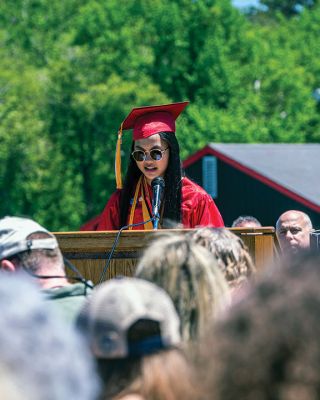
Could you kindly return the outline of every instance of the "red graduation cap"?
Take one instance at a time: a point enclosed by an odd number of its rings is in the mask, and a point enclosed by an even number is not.
[[[122,131],[125,130],[133,129],[133,140],[143,139],[161,132],[170,132],[175,133],[175,122],[176,120],[184,109],[189,103],[188,101],[184,102],[174,103],[169,104],[149,106],[134,108],[122,123],[118,132],[118,139],[117,143],[115,169],[117,188],[118,189],[122,188],[121,167],[121,153]]]
[[[175,132],[175,121],[187,105],[190,102],[182,102],[178,103],[175,103],[163,105],[148,106],[144,107],[134,108],[123,122],[122,127],[123,130],[133,129],[133,140],[136,140],[146,138],[160,132]]]

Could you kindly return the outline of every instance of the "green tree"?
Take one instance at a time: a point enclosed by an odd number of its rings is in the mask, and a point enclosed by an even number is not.
[[[70,171],[65,171],[61,154],[57,151],[48,134],[46,123],[42,110],[42,106],[45,100],[45,85],[46,77],[33,68],[16,62],[6,57],[0,57],[0,85],[1,89],[0,114],[0,176],[2,196],[0,207],[1,215],[17,214],[32,217],[52,229],[66,229],[71,226],[77,226],[81,220],[81,193],[73,190],[73,183],[76,178],[70,175]]]
[[[280,0],[282,1],[274,0],[260,0],[260,3],[266,7],[269,14],[280,12],[287,17],[291,17],[296,15],[300,13],[302,9],[311,9],[318,4],[319,4],[319,0]]]
[[[4,195],[0,208],[2,214],[24,213],[38,219],[52,229],[76,229],[88,218],[100,212],[114,188],[114,156],[117,132],[121,122],[133,107],[175,101],[190,100],[191,104],[179,119],[177,133],[184,158],[209,142],[320,142],[320,109],[312,94],[320,85],[320,54],[318,28],[320,21],[320,8],[317,4],[307,5],[296,15],[290,18],[270,7],[270,13],[257,13],[256,18],[244,16],[226,0],[129,0],[125,2],[97,0],[71,0],[65,3],[58,0],[9,0],[0,4],[0,121],[0,185]],[[124,134],[123,159],[125,165],[131,140],[130,134]]]
[[[28,63],[41,67],[45,66],[51,58],[59,55],[63,48],[64,42],[68,40],[68,33],[72,25],[73,17],[77,14],[78,10],[86,0],[70,0],[66,1],[54,0],[7,0],[0,3],[0,25],[3,30],[3,42],[14,57],[19,57],[23,56],[28,58]]]

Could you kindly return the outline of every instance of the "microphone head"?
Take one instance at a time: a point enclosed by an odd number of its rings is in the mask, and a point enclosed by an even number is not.
[[[162,188],[166,187],[165,186],[165,182],[163,178],[161,177],[158,177],[154,178],[151,182],[151,187],[154,188],[154,187],[159,185]]]

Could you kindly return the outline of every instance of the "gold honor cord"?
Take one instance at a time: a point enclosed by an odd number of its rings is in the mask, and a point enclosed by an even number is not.
[[[133,224],[134,215],[138,198],[140,190],[141,190],[142,211],[143,215],[143,220],[146,221],[150,219],[151,219],[151,217],[145,200],[145,196],[144,189],[142,183],[143,175],[141,175],[136,186],[133,202],[130,213],[129,221],[129,225]],[[150,221],[144,225],[144,230],[153,230],[153,225],[151,221]],[[133,226],[132,228],[130,225],[129,230],[132,230]]]

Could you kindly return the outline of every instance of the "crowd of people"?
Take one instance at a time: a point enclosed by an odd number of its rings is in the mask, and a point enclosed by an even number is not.
[[[0,305],[3,321],[0,328],[0,392],[4,400],[72,399],[103,400],[109,399],[138,400],[213,399],[230,400],[236,397],[243,399],[290,400],[294,397],[304,400],[318,399],[320,353],[318,349],[318,334],[320,330],[320,294],[318,287],[320,276],[320,254],[314,254],[309,250],[312,225],[308,216],[300,211],[290,210],[281,215],[275,226],[282,254],[266,272],[258,274],[251,255],[240,237],[227,228],[200,227],[184,233],[162,230],[147,247],[138,261],[134,277],[116,277],[95,287],[76,272],[66,275],[67,260],[64,259],[55,236],[32,219],[16,217],[6,217],[0,220]],[[254,219],[243,216],[241,222],[245,219],[255,224]]]
[[[305,213],[295,210],[285,211],[275,224],[280,251],[272,266],[258,274],[254,259],[238,234],[243,228],[260,229],[262,224],[253,216],[243,215],[233,221],[232,230],[225,228],[219,211],[211,197],[200,187],[182,175],[178,143],[175,134],[175,121],[188,103],[135,108],[120,126],[116,156],[117,191],[112,195],[101,215],[84,229],[91,230],[150,229],[156,225],[159,232],[140,257],[133,277],[115,277],[96,286],[86,280],[63,256],[55,236],[32,219],[17,217],[5,217],[0,220],[0,304],[2,323],[0,327],[0,394],[2,400],[206,400],[254,400],[314,400],[319,398],[320,356],[318,341],[320,330],[320,254],[310,251],[310,235],[313,229],[310,219]],[[121,144],[122,130],[133,129],[133,141],[127,174],[123,186],[121,175]],[[153,195],[153,182],[156,177],[159,186],[156,201]],[[171,227],[195,228],[184,232],[162,229]]]

